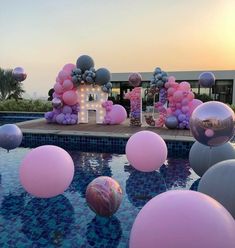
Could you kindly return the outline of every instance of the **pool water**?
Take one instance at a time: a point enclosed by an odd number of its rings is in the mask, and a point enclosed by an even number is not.
[[[167,190],[174,189],[189,189],[195,181],[197,183],[198,176],[190,169],[187,159],[177,158],[169,158],[159,171],[148,173],[138,172],[129,165],[125,155],[101,153],[88,153],[73,151],[69,151],[75,163],[75,175],[73,181],[68,189],[63,195],[49,199],[41,199],[33,197],[26,193],[19,182],[18,171],[21,162],[25,154],[31,149],[25,148],[19,148],[8,153],[4,150],[0,148],[0,248],[6,247],[33,248],[41,247],[96,248],[124,248],[128,247],[129,236],[132,225],[137,214],[147,201],[158,194]],[[97,216],[89,208],[86,203],[85,196],[86,187],[93,179],[101,175],[110,176],[119,182],[123,190],[123,200],[121,206],[114,216],[107,218]]]

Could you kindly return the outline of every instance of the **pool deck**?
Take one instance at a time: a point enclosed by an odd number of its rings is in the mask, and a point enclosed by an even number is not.
[[[52,124],[47,123],[45,119],[40,119],[29,121],[17,123],[17,124],[21,129],[23,133],[45,134],[68,135],[90,136],[107,137],[123,137],[128,138],[133,134],[140,131],[146,130],[154,132],[158,134],[165,140],[193,141],[195,141],[191,134],[190,130],[183,130],[162,128],[151,127],[144,122],[141,127],[134,127],[129,125],[130,121],[128,118],[123,124],[117,125],[112,125],[96,124],[93,116],[89,117],[89,123],[85,124],[67,125]]]

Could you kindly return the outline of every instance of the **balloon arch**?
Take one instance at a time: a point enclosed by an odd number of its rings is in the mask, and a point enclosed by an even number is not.
[[[112,89],[111,77],[108,69],[102,68],[95,70],[93,59],[87,55],[82,55],[77,60],[76,65],[72,64],[66,64],[58,74],[54,88],[54,92],[52,96],[52,102],[53,110],[45,114],[46,120],[50,123],[56,123],[66,125],[88,122],[88,110],[96,110],[96,123],[111,124],[120,124],[126,120],[127,116],[125,108],[108,100],[108,95]],[[158,112],[158,117],[154,119],[154,111],[144,115],[145,120],[148,125],[158,127],[163,127],[164,125],[169,128],[189,129],[189,120],[192,113],[195,108],[202,103],[200,100],[196,99],[189,83],[185,81],[178,83],[173,76],[169,77],[167,73],[158,67],[154,70],[152,79],[149,84],[148,96],[155,98],[156,94],[159,96],[159,101],[153,103],[155,112]],[[129,82],[134,88],[132,91],[125,94],[124,98],[130,100],[131,109],[130,114],[130,126],[142,126],[142,90],[141,83],[142,79],[140,73],[133,73],[129,75]],[[204,87],[211,87],[215,81],[213,73],[202,73],[199,78],[199,83]]]

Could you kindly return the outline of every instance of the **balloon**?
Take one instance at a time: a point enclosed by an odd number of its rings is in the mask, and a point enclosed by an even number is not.
[[[216,164],[207,171],[206,172],[202,177],[199,183],[198,190],[199,191],[206,194],[210,196],[219,202],[229,211],[231,215],[235,218],[235,203],[234,199],[235,193],[235,183],[234,179],[235,175],[235,159],[227,159],[229,160],[222,161]]]
[[[74,86],[72,81],[67,79],[67,80],[64,81],[62,85],[64,91],[72,90]]]
[[[56,122],[59,124],[63,124],[63,122],[65,119],[65,115],[62,113],[61,113],[57,115],[56,118]]]
[[[65,64],[62,70],[66,72],[71,74],[72,70],[77,67],[73,64],[71,63],[67,63],[69,64]]]
[[[57,82],[56,84],[55,82],[54,89],[55,92],[54,93],[58,94],[62,94],[64,92],[63,88],[61,84]]]
[[[63,107],[62,112],[62,113],[67,114],[71,114],[72,113],[72,109],[71,106],[67,106],[67,105]]]
[[[109,70],[108,70],[105,68],[99,68],[96,72],[95,82],[100,85],[105,84],[109,82],[111,77]]]
[[[131,73],[129,76],[128,80],[131,86],[132,85],[134,87],[136,87],[140,85],[142,80],[141,74],[139,73]]]
[[[43,145],[45,146],[40,146],[32,150],[26,155],[21,164],[19,171],[20,181],[25,190],[29,193],[37,197],[44,198],[48,198],[56,196],[63,193],[69,186],[72,181],[74,174],[74,164],[72,159],[70,155],[63,149],[59,147],[50,145]]]
[[[136,169],[145,172],[150,172],[156,170],[160,168],[167,158],[167,147],[165,141],[157,134],[153,132],[149,131],[140,131],[131,136],[127,142],[125,150],[127,158],[130,164]]]
[[[195,139],[199,142],[205,145],[212,146],[217,146],[225,143],[233,137],[234,133],[234,124],[233,122],[234,118],[234,114],[233,110],[223,103],[215,101],[211,101],[202,104],[195,109],[192,114],[190,120],[190,125],[191,131]],[[207,129],[210,129],[214,132],[213,136],[208,137],[205,132]]]
[[[10,150],[17,148],[21,144],[23,136],[20,128],[14,124],[6,124],[1,126],[0,127],[0,147],[1,147],[9,151]]]
[[[71,72],[61,70],[58,75],[58,77],[60,80],[60,82],[62,82],[67,79],[70,79],[71,78],[70,73]]]
[[[52,100],[52,104],[53,108],[58,108],[62,107],[63,103],[62,103],[61,99],[57,98],[55,98]]]
[[[81,55],[83,56],[80,56],[77,60],[76,64],[77,68],[81,69],[84,73],[87,69],[88,70],[93,67],[94,67],[94,62],[92,58],[90,56],[86,55]]]
[[[194,93],[192,92],[188,92],[187,97],[189,101],[192,101],[194,98]]]
[[[212,198],[204,194],[189,190],[172,190],[167,192],[160,194],[149,201],[140,211],[135,220],[131,231],[129,245],[130,248],[186,248],[207,248],[211,247],[216,248],[223,248],[221,247],[231,248],[235,247],[235,222],[233,218],[227,210],[222,205]]]
[[[122,105],[116,104],[114,105],[113,105],[111,110],[108,115],[110,118],[110,124],[120,124],[124,122],[127,118],[127,114],[126,110]]]
[[[179,84],[179,89],[185,91],[189,91],[191,88],[190,84],[188,82],[184,81]]]
[[[207,170],[215,164],[224,160],[231,159],[235,159],[235,150],[232,144],[228,142],[228,143],[214,147],[212,147],[206,146],[198,142],[195,142],[191,148],[189,154],[189,162],[191,167],[196,173],[198,175],[201,177]]]
[[[65,101],[65,104],[69,105],[73,105],[77,103],[78,101],[78,97],[77,92],[76,92],[72,90],[68,91],[67,91],[63,94],[63,98],[62,96],[64,103]]]
[[[189,103],[189,110],[190,116],[194,110],[195,109],[197,109],[195,108],[202,104],[204,103],[200,100],[198,99],[194,99],[190,102]]]
[[[178,125],[178,121],[177,117],[172,115],[172,116],[167,117],[165,121],[165,126],[170,129],[176,129]]]
[[[203,72],[203,73],[199,75],[199,83],[201,87],[212,87],[215,83],[215,77],[213,73],[211,72]]]
[[[86,200],[88,204],[88,205],[91,209],[93,211],[97,214],[103,216],[110,216],[114,214],[118,209],[121,203],[122,199],[122,190],[118,182],[113,179],[110,177],[104,176],[100,176],[92,181],[87,187],[86,192]]]
[[[189,112],[190,108],[187,106],[182,106],[181,111],[183,112],[181,113],[187,114],[185,113]]]
[[[178,90],[174,92],[173,97],[173,98],[175,102],[179,102],[183,99],[184,95],[183,96],[183,91],[179,90]]]
[[[12,71],[12,75],[15,80],[20,82],[25,80],[27,76],[27,74],[26,74],[24,69],[21,67],[17,67]]]

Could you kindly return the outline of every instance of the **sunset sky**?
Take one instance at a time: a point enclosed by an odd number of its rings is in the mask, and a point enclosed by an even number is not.
[[[92,0],[7,0],[0,0],[0,67],[5,69],[20,66],[26,69],[28,76],[24,83],[24,88],[31,96],[35,91],[39,95],[47,95],[48,90],[52,87],[58,72],[67,62],[76,63],[77,58],[83,54],[88,54],[94,59],[96,68],[107,67],[111,72],[152,71],[158,66],[167,71],[190,70],[235,70],[235,0]]]

